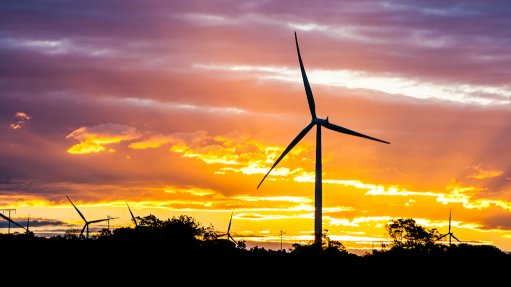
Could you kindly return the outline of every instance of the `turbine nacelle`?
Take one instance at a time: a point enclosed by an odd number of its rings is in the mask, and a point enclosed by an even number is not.
[[[320,118],[314,118],[311,122],[315,124],[323,125],[324,126],[330,123],[328,119],[328,117],[324,119]]]

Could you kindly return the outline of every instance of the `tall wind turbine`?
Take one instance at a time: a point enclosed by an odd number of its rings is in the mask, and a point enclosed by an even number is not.
[[[87,221],[83,214],[80,211],[74,204],[68,196],[66,195],[67,198],[73,206],[77,212],[83,220],[85,222],[84,226],[81,231],[80,234],[79,238],[82,238],[83,234],[86,228],[86,237],[88,240],[89,236],[89,225],[95,223],[97,223],[105,221],[112,219],[110,218],[101,219],[97,220]]]
[[[135,228],[138,227],[138,224],[136,219],[134,215],[127,202],[126,203],[126,204],[128,208],[131,215],[133,221],[135,225]]]
[[[298,142],[316,125],[316,143],[315,194],[315,221],[314,228],[315,232],[314,237],[314,244],[321,245],[322,229],[322,174],[321,127],[323,127],[341,133],[364,138],[388,144],[391,144],[389,142],[368,136],[357,132],[334,124],[329,122],[328,117],[324,119],[317,117],[315,107],[314,97],[307,77],[300,53],[296,32],[295,33],[295,39],[297,52],[302,76],[306,94],[310,111],[312,117],[311,121],[295,138],[287,147],[260,182],[257,188],[259,188],[267,176]]]
[[[457,240],[457,241],[461,243],[461,242],[451,231],[451,217],[452,207],[450,210],[449,216],[449,220],[448,233],[445,234],[441,236],[437,239],[437,241],[445,237],[445,236],[449,235],[449,246],[451,246],[452,237],[453,238]]]
[[[231,236],[230,231],[231,226],[232,222],[233,213],[232,211],[231,215],[227,231],[227,233],[218,235],[216,236],[219,237],[227,236],[227,240],[232,240],[235,244],[237,243],[233,237]]]

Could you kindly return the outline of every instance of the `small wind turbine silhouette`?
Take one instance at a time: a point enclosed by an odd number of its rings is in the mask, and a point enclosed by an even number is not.
[[[286,234],[284,231],[280,230],[280,251],[284,250],[283,249],[283,234]]]
[[[233,213],[232,211],[231,215],[227,231],[227,233],[221,234],[216,236],[219,237],[227,236],[227,240],[231,240],[236,244],[237,244],[236,240],[231,236],[230,231],[231,226],[232,222]]]
[[[136,219],[134,215],[127,202],[126,203],[126,204],[128,208],[133,221],[135,225],[135,228],[138,227],[138,224]]]
[[[108,215],[107,216],[107,221],[106,219],[107,223],[107,229],[110,233],[110,220],[118,219],[120,217],[112,217]]]
[[[451,215],[452,209],[451,207],[449,214],[449,220],[448,233],[445,234],[439,237],[437,240],[438,241],[445,237],[445,236],[449,235],[449,246],[451,246],[451,242],[452,238],[456,239],[457,241],[461,243],[461,242],[451,231]]]
[[[364,138],[388,144],[391,144],[389,142],[368,136],[346,128],[330,123],[327,116],[327,119],[318,118],[316,114],[314,98],[305,70],[301,57],[296,32],[295,33],[295,39],[297,52],[302,76],[309,107],[312,118],[311,122],[297,135],[275,162],[268,172],[263,178],[257,187],[258,189],[267,176],[297,143],[316,125],[317,129],[316,136],[316,144],[315,195],[315,222],[314,226],[315,234],[314,244],[321,245],[322,232],[322,173],[321,128],[322,126],[328,129],[341,133]]]
[[[30,236],[30,232],[29,228],[30,224],[30,213],[27,218],[26,234],[28,236]]]
[[[74,204],[68,196],[66,195],[67,198],[73,206],[77,212],[83,220],[85,222],[84,226],[81,231],[80,234],[79,238],[82,238],[85,230],[86,228],[86,237],[88,240],[89,236],[89,225],[95,223],[97,223],[110,220],[111,218],[100,219],[98,220],[87,221],[83,214],[80,211]]]
[[[26,228],[22,226],[10,218],[4,215],[4,214],[0,212],[0,217],[1,217],[7,221],[21,228],[26,230]]]

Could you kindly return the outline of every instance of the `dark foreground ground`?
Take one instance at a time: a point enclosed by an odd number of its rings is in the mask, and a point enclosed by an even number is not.
[[[101,285],[127,283],[131,286],[140,283],[144,286],[177,286],[218,285],[235,286],[240,285],[287,286],[294,284],[318,286],[328,284],[336,286],[350,284],[393,286],[446,286],[450,283],[460,286],[467,284],[485,286],[509,286],[511,279],[511,255],[499,254],[451,254],[431,255],[395,254],[385,253],[362,256],[347,253],[341,254],[295,254],[288,252],[275,252],[251,251],[235,249],[208,248],[196,249],[186,246],[170,245],[166,242],[150,241],[81,241],[77,240],[65,241],[4,241],[0,242],[2,249],[0,260],[2,278],[14,278],[39,285],[46,283],[53,285],[96,284]]]

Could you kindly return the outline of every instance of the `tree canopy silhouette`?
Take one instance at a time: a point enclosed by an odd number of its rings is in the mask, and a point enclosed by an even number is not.
[[[434,247],[436,239],[440,236],[439,232],[434,228],[430,229],[417,224],[415,220],[411,218],[401,218],[395,219],[385,225],[386,232],[392,238],[391,249],[402,249],[423,250]]]
[[[422,256],[426,255],[432,259],[447,257],[456,259],[481,257],[511,260],[511,256],[503,252],[494,246],[484,245],[457,244],[449,246],[435,242],[439,235],[436,229],[432,229],[421,226],[413,218],[401,218],[392,220],[385,226],[386,234],[393,240],[388,249],[376,250],[361,257],[348,252],[346,248],[342,242],[330,239],[326,232],[322,236],[322,245],[312,244],[293,244],[289,250],[271,250],[256,246],[247,250],[245,241],[241,240],[234,241],[218,237],[218,233],[213,226],[204,227],[194,218],[185,214],[164,220],[160,219],[153,215],[138,218],[140,224],[134,228],[124,227],[111,230],[103,229],[98,232],[90,239],[78,239],[79,229],[68,229],[65,234],[48,238],[18,234],[0,234],[0,243],[5,242],[4,246],[10,246],[9,250],[32,250],[36,253],[47,252],[61,252],[66,255],[69,251],[80,251],[85,253],[116,252],[117,256],[131,256],[142,257],[154,254],[163,256],[182,255],[187,258],[191,255],[222,256],[226,255],[230,256],[266,258],[264,257],[295,258],[318,257],[352,263],[363,259],[368,260],[381,258],[390,263],[394,257],[401,261],[402,255],[407,255],[409,259],[416,255]],[[31,244],[33,248],[25,248]]]

